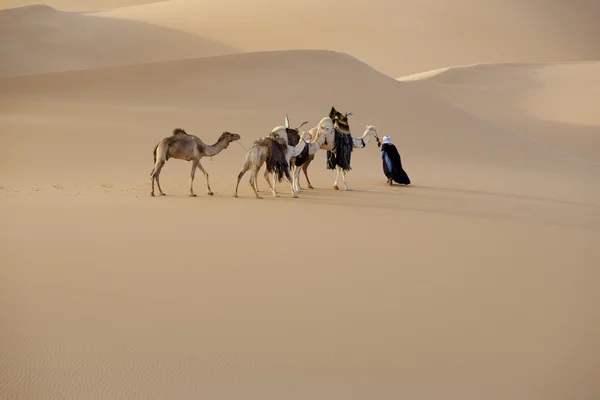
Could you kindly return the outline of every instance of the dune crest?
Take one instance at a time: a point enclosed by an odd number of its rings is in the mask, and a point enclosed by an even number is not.
[[[143,23],[96,17],[78,13],[57,10],[47,5],[32,5],[17,8],[0,10],[0,58],[4,61],[0,65],[0,76],[13,76],[103,67],[128,64],[132,64],[235,53],[235,49],[197,36]]]
[[[484,64],[468,66],[451,67],[421,74],[398,78],[399,81],[501,126],[510,131],[594,162],[600,162],[600,115],[597,111],[598,88],[600,88],[600,61],[596,62],[518,63]]]
[[[105,10],[122,7],[126,7],[146,4],[150,3],[164,1],[162,0],[46,0],[45,3],[56,9],[66,11],[78,11],[82,12],[87,11],[94,11]],[[0,9],[5,8],[13,8],[30,5],[37,5],[35,1],[29,0],[3,0],[0,5]]]
[[[146,22],[207,37],[245,51],[300,49],[322,49],[343,51],[356,56],[388,75],[400,76],[450,65],[526,61],[575,61],[600,59],[600,49],[594,38],[600,36],[600,25],[596,22],[600,12],[600,3],[593,0],[558,0],[549,4],[544,0],[523,1],[519,0],[458,0],[451,3],[441,0],[420,1],[412,0],[375,0],[367,2],[360,0],[333,0],[326,3],[316,0],[273,2],[269,0],[257,0],[250,2],[242,0],[172,0],[163,2],[120,8],[95,14],[101,16]]]

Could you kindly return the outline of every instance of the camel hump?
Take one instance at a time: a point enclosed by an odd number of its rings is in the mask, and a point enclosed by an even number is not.
[[[175,128],[177,129],[174,129],[172,134],[175,135],[179,134],[183,134],[187,135],[187,132],[184,130],[180,128]]]
[[[258,139],[254,141],[254,145],[267,147],[271,147],[273,145],[279,145],[279,147],[283,147],[287,145],[287,144],[283,138],[275,137],[264,137]]]

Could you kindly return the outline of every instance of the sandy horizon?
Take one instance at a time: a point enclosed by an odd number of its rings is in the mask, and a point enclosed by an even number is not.
[[[439,1],[335,1],[326,8],[315,1],[257,2],[254,7],[240,1],[57,0],[38,5],[12,0],[0,4],[0,207],[1,323],[0,348],[0,397],[10,399],[388,399],[591,400],[599,398],[598,369],[600,228],[600,118],[594,107],[599,99],[600,56],[595,40],[597,2],[526,3],[459,0],[452,8]],[[379,148],[374,142],[353,151],[348,191],[332,189],[336,173],[326,169],[325,151],[318,151],[308,171],[314,189],[309,189],[301,172],[299,198],[293,199],[285,182],[278,184],[280,197],[273,197],[261,171],[258,182],[263,200],[256,199],[245,175],[235,199],[232,194],[248,148],[289,117],[293,127],[308,119],[310,129],[334,107],[354,114],[349,118],[352,135],[359,138],[369,124],[394,140],[412,184],[387,187]],[[193,184],[197,197],[189,197],[190,162],[169,159],[160,177],[165,196],[149,196],[153,147],[179,127],[213,145],[225,130],[242,136],[215,157],[202,159],[214,195],[209,197],[204,176],[198,170]]]

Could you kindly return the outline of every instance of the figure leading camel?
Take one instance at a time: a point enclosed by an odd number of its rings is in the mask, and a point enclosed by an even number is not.
[[[192,166],[190,176],[190,196],[196,197],[193,188],[193,184],[196,168],[202,172],[206,180],[208,195],[213,195],[209,182],[209,175],[203,167],[200,161],[202,158],[215,156],[228,147],[230,143],[240,139],[240,135],[235,133],[227,132],[223,132],[217,141],[214,145],[207,145],[197,136],[188,134],[185,130],[177,128],[173,132],[171,136],[163,138],[155,147],[153,151],[154,161],[154,167],[150,175],[152,183],[152,187],[151,196],[154,196],[154,182],[156,181],[160,195],[165,195],[161,188],[159,179],[161,171],[166,161],[171,158],[188,161],[192,161]]]

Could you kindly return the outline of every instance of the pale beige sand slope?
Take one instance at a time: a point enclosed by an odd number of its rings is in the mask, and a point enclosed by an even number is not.
[[[539,142],[595,162],[600,162],[600,114],[596,108],[600,97],[600,62],[582,62],[578,63],[501,64],[481,65],[448,68],[401,78],[398,80],[411,83],[412,87],[444,100],[480,117],[491,121],[516,134],[529,137]]]
[[[250,399],[363,398],[464,399],[592,399],[597,397],[597,291],[600,230],[598,168],[523,140],[461,110],[378,73],[349,56],[326,52],[278,52],[241,55],[97,70],[0,79],[1,136],[0,155],[0,251],[2,303],[4,393],[22,399],[93,398],[162,399],[189,398]],[[148,197],[153,144],[177,126],[213,142],[224,129],[243,134],[245,145],[282,122],[285,111],[295,124],[308,118],[313,126],[332,106],[352,112],[351,128],[358,136],[367,124],[376,124],[381,135],[391,134],[399,147],[414,187],[386,187],[377,146],[355,151],[349,180],[355,191],[339,193],[330,189],[334,174],[325,170],[324,154],[320,153],[311,168],[315,188],[292,200],[282,184],[281,198],[254,199],[245,176],[238,200],[230,195],[245,152],[237,144],[205,163],[216,196],[206,197],[201,174],[195,183],[198,199],[186,196],[190,163],[170,159],[161,179],[168,197]]]
[[[399,76],[450,65],[518,61],[541,61],[600,60],[600,49],[595,38],[600,37],[600,26],[597,22],[600,11],[600,2],[593,0],[558,0],[550,2],[543,0],[522,1],[518,0],[427,0],[336,0],[324,2],[319,0],[285,1],[255,0],[172,0],[150,4],[113,10],[98,15],[147,22],[200,35],[248,51],[303,48],[325,49],[349,52],[388,75]]]
[[[0,11],[0,76],[20,75],[61,71],[187,58],[228,54],[236,52],[233,48],[190,34],[138,22],[99,18],[77,13],[60,11],[45,5],[32,5]]]

